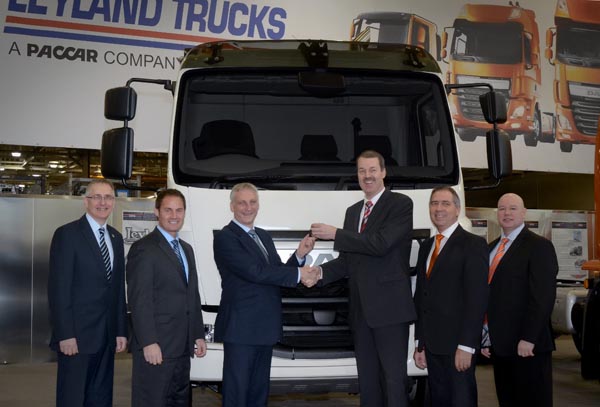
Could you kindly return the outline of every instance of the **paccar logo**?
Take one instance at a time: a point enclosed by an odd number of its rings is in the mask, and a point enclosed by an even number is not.
[[[87,62],[97,62],[98,51],[93,49],[87,49],[71,47],[57,46],[53,47],[48,45],[39,46],[38,44],[31,44],[27,44],[27,56],[31,56],[51,58],[60,60],[65,59],[71,61],[77,60]]]
[[[218,39],[282,39],[285,34],[287,11],[283,8],[238,1],[207,0],[16,0],[10,0],[3,33],[123,45],[180,50],[202,42]]]

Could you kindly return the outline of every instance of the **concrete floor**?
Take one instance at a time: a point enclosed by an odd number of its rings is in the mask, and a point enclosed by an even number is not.
[[[21,407],[54,407],[56,363],[45,363],[43,364],[20,364],[0,366],[0,406]],[[600,407],[600,381],[584,381],[579,374],[579,356],[573,345],[570,337],[563,336],[557,339],[557,350],[553,355],[554,389],[554,405],[558,407]],[[269,407],[326,407],[359,406],[359,396],[343,394],[331,394],[311,395],[296,394],[270,396]],[[118,356],[116,363],[114,407],[130,406],[131,367],[131,355]],[[481,365],[476,368],[479,393],[479,406],[484,407],[497,406],[493,381],[493,374],[489,365]],[[193,407],[220,407],[220,396],[209,389],[197,386],[193,391]]]

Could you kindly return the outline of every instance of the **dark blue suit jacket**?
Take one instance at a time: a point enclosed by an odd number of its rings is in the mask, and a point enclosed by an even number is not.
[[[215,341],[251,345],[274,345],[280,338],[282,329],[281,316],[281,300],[280,287],[293,287],[297,285],[298,274],[297,269],[299,265],[295,254],[283,265],[270,236],[264,229],[254,228],[269,254],[268,262],[252,238],[234,222],[231,222],[215,235],[214,244],[214,257],[222,279],[222,291],[220,304],[215,326]]]
[[[55,232],[51,243],[48,288],[48,298],[52,328],[52,335],[50,346],[53,350],[59,350],[58,341],[76,337],[79,353],[84,354],[96,353],[104,346],[115,348],[117,336],[127,337],[127,329],[124,274],[124,255],[123,240],[121,234],[111,226],[107,227],[114,253],[112,276],[110,283],[106,278],[106,273],[100,249],[93,231],[84,215],[79,219],[58,228]]]

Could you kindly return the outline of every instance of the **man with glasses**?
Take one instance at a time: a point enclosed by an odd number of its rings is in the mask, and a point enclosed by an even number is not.
[[[124,274],[124,251],[122,235],[106,223],[113,210],[115,197],[113,184],[105,180],[94,180],[89,183],[84,201],[86,214],[79,219],[57,228],[51,242],[48,287],[48,298],[52,331],[50,346],[58,355],[56,402],[57,407],[112,406],[114,363],[114,354],[125,350],[127,346],[127,331]]]

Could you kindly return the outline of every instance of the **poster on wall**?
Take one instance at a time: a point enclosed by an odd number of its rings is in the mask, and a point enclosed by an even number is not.
[[[552,221],[552,240],[557,254],[559,265],[559,273],[556,279],[571,280],[582,280],[587,276],[587,272],[581,269],[582,264],[588,259],[588,243],[587,222]]]
[[[471,227],[471,232],[479,236],[483,237],[486,241],[486,243],[489,239],[488,234],[488,221],[485,219],[471,219],[472,229]]]
[[[151,232],[152,232],[157,224],[157,219],[154,212],[146,211],[136,211],[128,210],[122,212],[122,233],[124,242],[125,254],[126,256],[131,246],[131,245]]]
[[[8,0],[1,5],[0,60],[0,97],[2,101],[0,143],[99,149],[102,131],[115,125],[103,119],[104,91],[122,85],[131,77],[175,80],[184,49],[211,40],[250,40],[317,39],[407,43],[425,48],[439,63],[445,83],[450,84],[488,83],[507,98],[508,120],[499,127],[510,136],[515,170],[526,170],[587,173],[593,172],[593,154],[600,110],[600,2],[592,0],[533,0],[517,2],[500,1],[428,0],[332,0],[325,2],[314,0],[194,0],[77,0]],[[491,127],[484,122],[477,101],[484,88],[474,87],[453,91],[449,97],[449,111],[458,134],[457,143],[464,167],[483,168],[487,166],[485,155],[485,131]],[[136,127],[136,151],[167,152],[173,96],[151,86],[140,85],[136,90],[144,101],[131,125]]]

